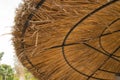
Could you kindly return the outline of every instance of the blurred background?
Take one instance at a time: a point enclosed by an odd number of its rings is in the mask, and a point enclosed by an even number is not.
[[[16,8],[18,8],[20,4],[24,3],[21,1],[23,0],[0,0],[0,11],[1,9],[0,16],[0,80],[36,80],[31,73],[29,72],[28,71],[26,68],[24,68],[17,58],[15,54],[14,47],[13,49],[13,44],[11,38],[12,40],[12,34],[11,36],[12,30],[13,25],[14,27],[14,20]]]

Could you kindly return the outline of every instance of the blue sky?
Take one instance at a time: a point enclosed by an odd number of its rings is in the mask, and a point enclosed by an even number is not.
[[[12,27],[14,24],[15,9],[17,8],[22,1],[20,0],[0,0],[0,11],[1,9],[0,14],[0,52],[4,52],[5,53],[2,59],[2,63],[3,63],[13,66],[14,61],[13,56],[15,53],[14,49],[12,45],[12,40],[11,42],[12,35],[10,34],[11,32]]]

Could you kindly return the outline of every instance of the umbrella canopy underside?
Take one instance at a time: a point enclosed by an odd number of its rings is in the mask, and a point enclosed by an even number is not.
[[[23,4],[16,10],[15,25],[13,31],[13,40],[17,56],[24,66],[36,76],[40,80],[115,80],[115,75],[120,73],[120,0],[24,0],[24,4]]]

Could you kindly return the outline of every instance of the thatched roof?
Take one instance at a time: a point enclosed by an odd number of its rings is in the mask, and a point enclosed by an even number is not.
[[[16,12],[15,24],[13,32],[13,36],[14,36],[13,40],[17,56],[23,64],[30,71],[37,77],[41,80],[115,80],[115,75],[120,73],[120,17],[120,0],[64,0],[25,0],[24,3],[19,8]]]

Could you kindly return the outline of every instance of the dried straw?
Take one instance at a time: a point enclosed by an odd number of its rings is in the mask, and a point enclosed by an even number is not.
[[[37,77],[41,80],[115,80],[115,75],[120,73],[120,17],[120,0],[65,0],[24,0],[24,4],[22,4],[16,12],[15,23],[13,34],[14,37],[13,40],[17,56],[23,64],[26,67]]]

